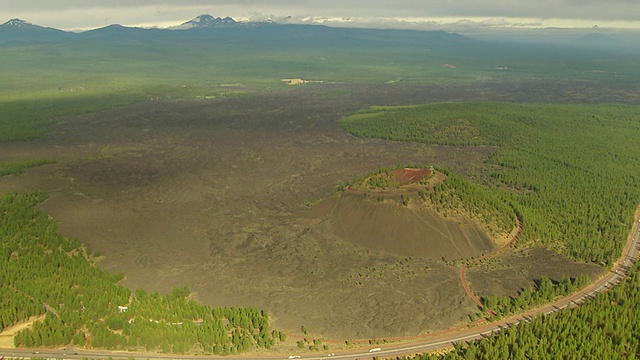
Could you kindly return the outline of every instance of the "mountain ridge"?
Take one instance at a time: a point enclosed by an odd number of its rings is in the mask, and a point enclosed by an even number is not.
[[[442,30],[433,31],[357,28],[343,28],[312,24],[283,24],[271,22],[239,22],[229,17],[215,17],[205,13],[176,27],[164,28],[152,28],[130,27],[118,24],[114,24],[77,33],[69,32],[51,28],[47,28],[19,19],[13,19],[0,26],[0,44],[15,43],[61,42],[76,39],[89,39],[93,41],[101,41],[129,43],[143,43],[149,41],[158,41],[171,40],[186,43],[211,40],[232,43],[238,43],[244,46],[280,46],[284,44],[296,46],[319,46],[330,44],[341,46],[357,46],[372,44],[414,43],[418,46],[440,44],[447,46],[475,41],[456,33],[449,33]]]
[[[45,27],[17,18],[14,18],[0,25],[0,43],[46,43],[64,41],[69,39],[76,34],[53,28]]]
[[[202,14],[191,20],[185,22],[178,26],[172,27],[167,28],[172,29],[179,30],[197,28],[210,27],[227,26],[231,26],[241,24],[230,17],[220,18],[222,17],[215,17],[209,14]]]

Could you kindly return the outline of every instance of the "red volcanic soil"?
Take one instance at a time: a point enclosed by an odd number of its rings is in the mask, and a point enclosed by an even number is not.
[[[424,168],[420,169],[414,168],[403,168],[394,170],[391,174],[391,181],[398,182],[401,186],[409,184],[416,183],[420,182],[424,177],[432,174],[434,172],[430,169]]]

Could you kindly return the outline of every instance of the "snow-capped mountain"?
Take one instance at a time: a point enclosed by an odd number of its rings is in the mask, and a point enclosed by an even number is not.
[[[0,26],[4,27],[19,28],[43,28],[27,21],[16,18],[14,18],[1,25]]]
[[[67,32],[34,24],[18,19],[10,20],[0,26],[0,46],[10,46],[28,43],[64,43],[79,40],[88,40],[95,43],[114,44],[141,44],[178,42],[182,44],[192,44],[196,46],[205,41],[212,41],[228,44],[250,44],[250,46],[269,46],[267,44],[281,44],[285,42],[291,47],[311,43],[324,45],[347,47],[366,44],[385,44],[396,40],[405,42],[414,41],[422,47],[426,42],[433,45],[440,44],[449,47],[472,41],[457,34],[451,34],[443,31],[427,32],[409,32],[397,30],[360,29],[352,28],[335,28],[318,25],[272,22],[269,18],[256,21],[238,22],[229,17],[222,18],[209,15],[201,15],[179,26],[166,29],[129,27],[116,24],[79,33]],[[195,31],[186,31],[191,28]],[[175,29],[185,29],[180,31]]]
[[[229,17],[222,18],[218,17],[214,17],[208,14],[198,15],[197,17],[171,29],[182,29],[203,28],[229,26],[233,25],[238,24],[233,18]]]
[[[52,28],[40,26],[21,19],[14,18],[0,25],[0,43],[19,42],[55,42],[67,39],[75,35],[75,34]]]

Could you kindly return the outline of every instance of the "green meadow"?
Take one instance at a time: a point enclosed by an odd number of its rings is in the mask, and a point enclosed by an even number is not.
[[[640,59],[630,53],[567,47],[485,43],[449,34],[393,31],[356,32],[337,29],[296,33],[285,28],[261,34],[259,30],[225,30],[206,32],[155,33],[142,31],[131,34],[105,31],[58,43],[40,44],[13,44],[0,47],[0,75],[4,81],[0,83],[0,102],[3,112],[0,122],[0,141],[25,140],[41,136],[56,116],[102,110],[147,99],[188,99],[243,95],[253,91],[272,91],[286,88],[281,78],[299,78],[331,84],[353,84],[382,86],[441,85],[466,84],[487,81],[513,81],[533,79],[568,79],[606,83],[617,82],[635,89],[640,81]],[[449,69],[445,64],[456,66]]]

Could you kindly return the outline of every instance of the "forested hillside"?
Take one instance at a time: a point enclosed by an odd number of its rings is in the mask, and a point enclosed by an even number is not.
[[[467,180],[449,184],[457,190],[479,185],[487,195],[466,197],[465,204],[472,204],[476,199],[500,197],[501,201],[512,206],[524,222],[519,244],[538,243],[561,252],[574,259],[610,266],[620,254],[631,226],[634,212],[640,201],[640,159],[637,155],[640,151],[640,116],[637,107],[617,105],[574,105],[483,103],[444,103],[424,106],[392,108],[373,108],[342,119],[339,124],[356,136],[451,145],[491,145],[499,147],[485,165],[472,174],[474,185],[469,185]]]
[[[439,212],[447,216],[458,216],[462,209],[481,222],[484,228],[488,230],[491,235],[500,235],[511,232],[517,224],[517,217],[512,207],[497,194],[484,187],[474,184],[447,170],[423,164],[407,164],[394,167],[380,168],[374,172],[342,184],[338,186],[338,191],[344,191],[348,189],[360,189],[370,196],[369,191],[405,190],[408,194],[400,196],[402,203],[406,206],[412,197],[408,193],[417,189],[418,199],[425,201],[429,200],[429,204]],[[417,169],[433,169],[439,173],[443,180],[431,181],[427,178],[420,181],[415,187],[408,189],[389,179],[393,171],[404,168]],[[378,201],[384,201],[384,196],[378,197]]]
[[[0,195],[0,265],[0,330],[34,317],[43,317],[29,329],[22,330],[15,338],[15,345],[21,347],[60,346],[72,343],[78,347],[156,351],[172,353],[230,354],[258,347],[269,348],[285,338],[284,334],[270,329],[268,314],[251,308],[210,308],[190,299],[189,287],[176,289],[165,295],[138,290],[133,292],[116,283],[123,278],[121,274],[110,275],[93,264],[95,259],[77,240],[64,237],[59,232],[56,223],[35,206],[46,199],[43,192],[19,194],[12,193]]]
[[[452,145],[494,145],[498,149],[481,169],[472,175],[472,179],[452,184],[452,192],[461,187],[479,187],[514,207],[524,223],[519,244],[542,244],[576,259],[610,265],[619,257],[633,221],[633,214],[640,201],[640,157],[640,141],[640,114],[637,107],[617,105],[530,105],[495,103],[449,103],[415,107],[393,108],[373,108],[341,120],[340,125],[357,136]],[[412,359],[635,359],[640,357],[640,278],[636,264],[621,284],[597,296],[580,307],[536,318],[477,342],[458,344],[453,352],[443,355],[422,355]],[[587,279],[580,278],[573,282],[568,279],[554,286],[548,279],[543,279],[537,289],[524,289],[517,298],[489,297],[482,300],[499,314],[509,313],[538,303],[547,294],[549,299],[565,289],[583,286]],[[473,198],[467,198],[465,203],[473,203]]]

